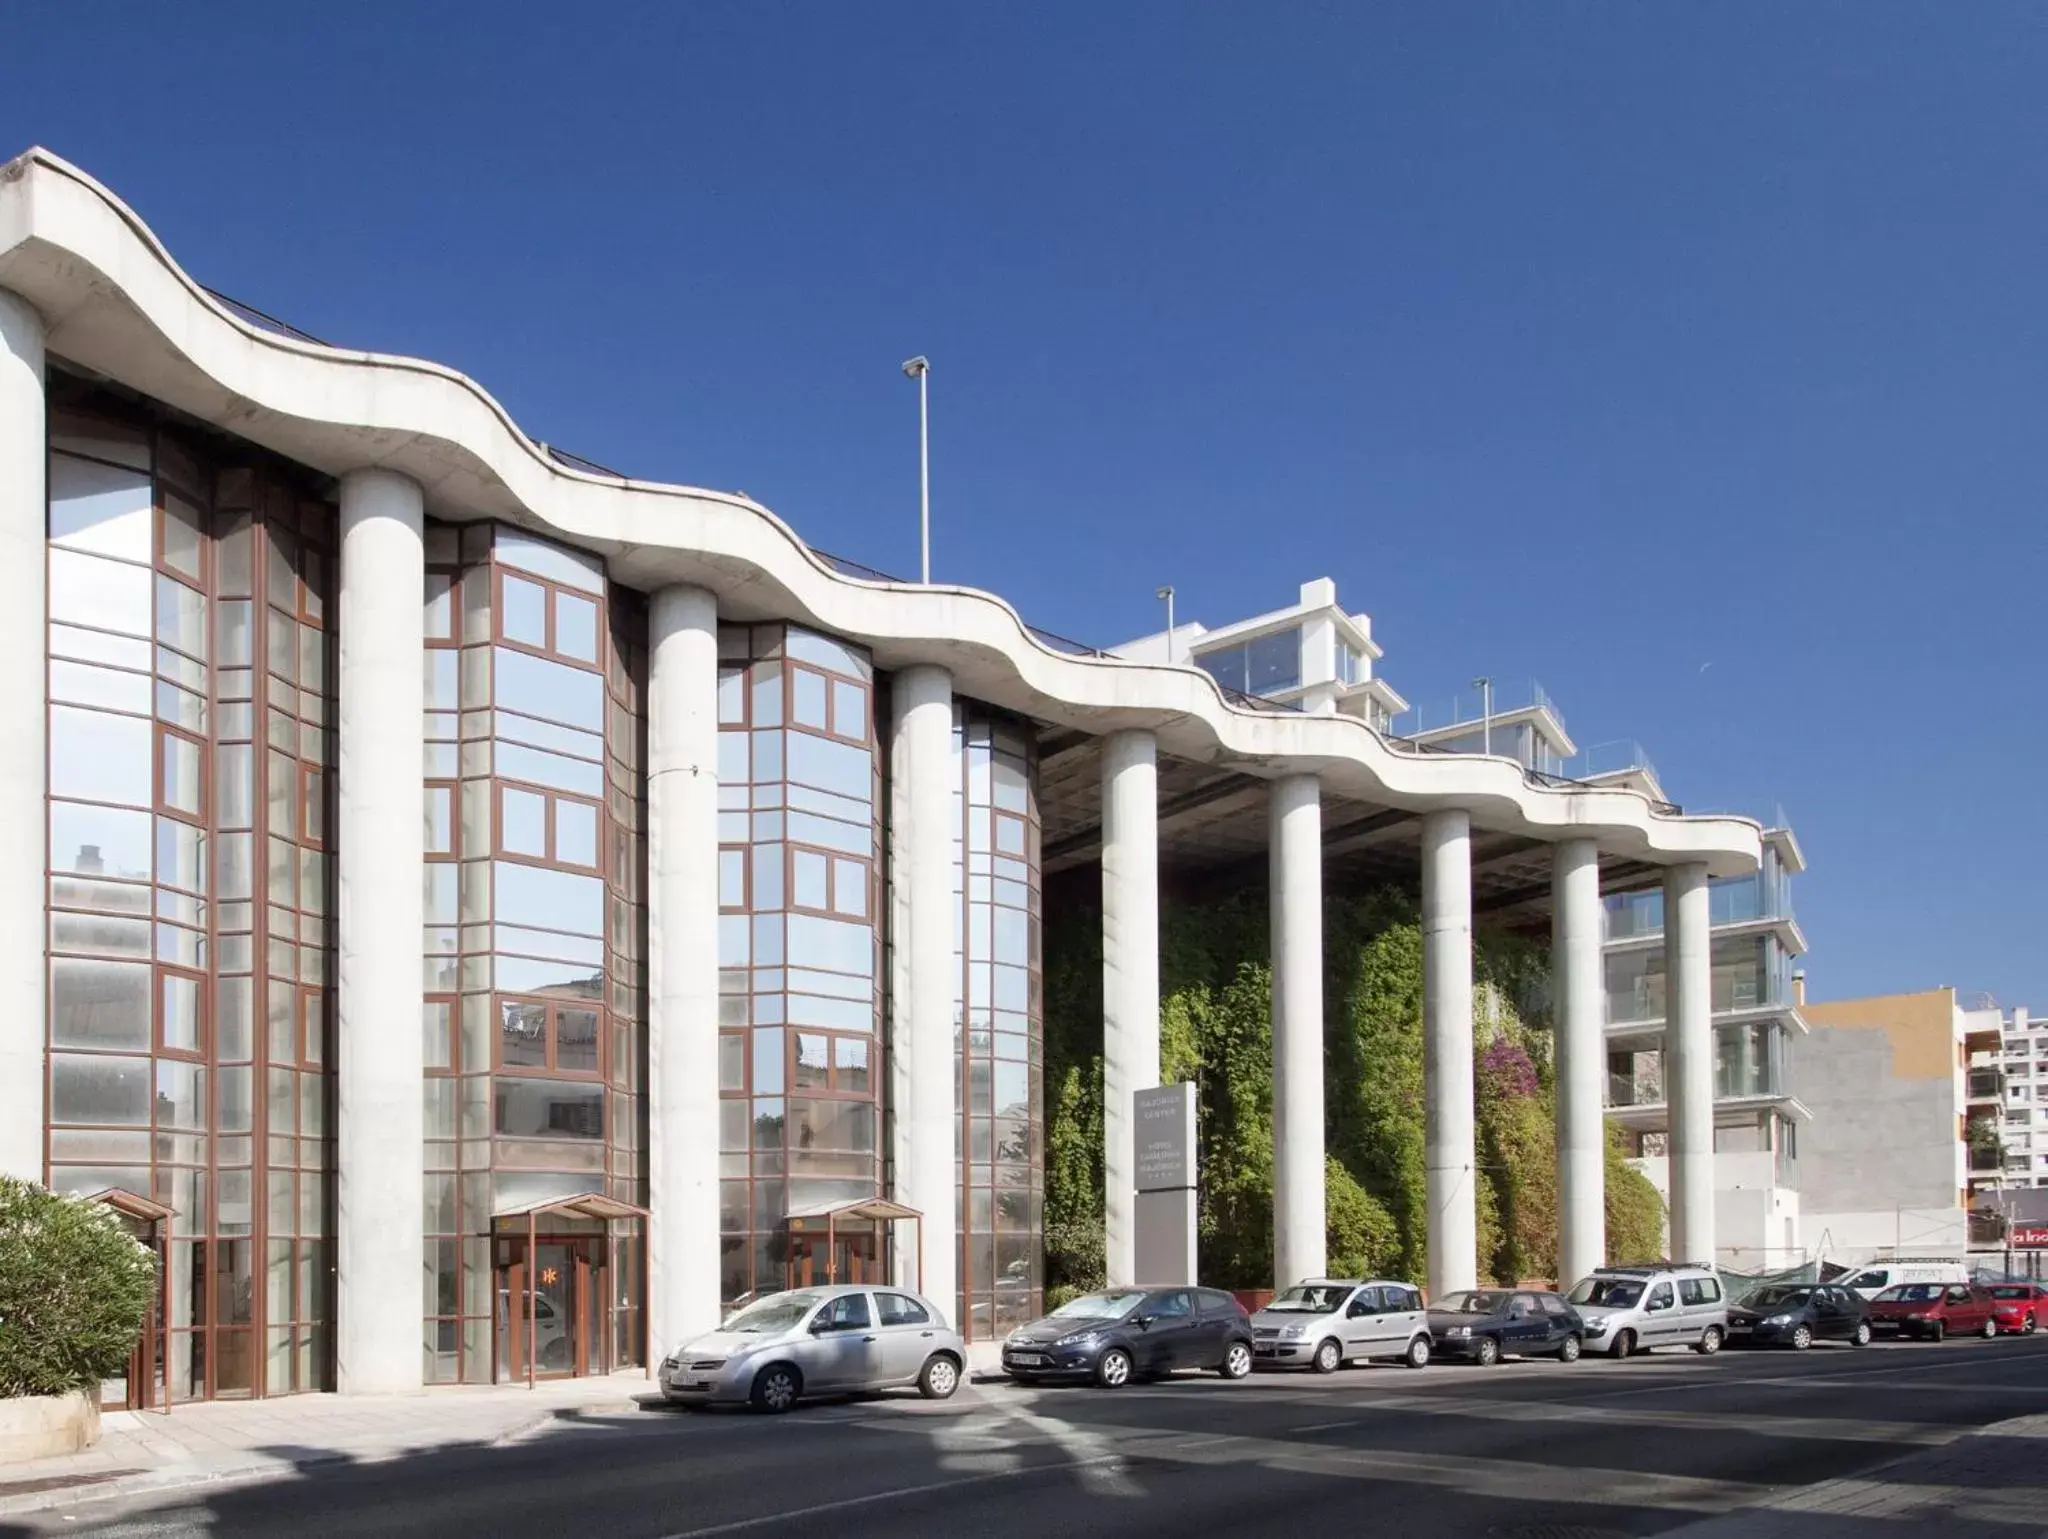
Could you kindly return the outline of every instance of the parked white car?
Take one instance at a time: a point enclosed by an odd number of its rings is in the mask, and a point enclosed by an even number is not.
[[[1897,1258],[1874,1262],[1840,1283],[1870,1301],[1886,1289],[1901,1284],[1936,1284],[1944,1286],[1968,1285],[1971,1280],[1967,1269],[1961,1262],[1944,1258]]]
[[[1727,1339],[1728,1305],[1716,1273],[1701,1266],[1620,1266],[1600,1268],[1576,1284],[1566,1297],[1585,1322],[1584,1346],[1587,1352],[1603,1351],[1617,1359],[1667,1346],[1685,1346],[1706,1356],[1718,1352]]]

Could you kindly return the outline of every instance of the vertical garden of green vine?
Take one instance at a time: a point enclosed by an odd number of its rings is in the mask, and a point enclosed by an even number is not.
[[[1426,1261],[1421,934],[1413,898],[1391,891],[1327,899],[1324,931],[1329,1266],[1338,1275],[1423,1276]],[[1292,1281],[1270,1278],[1273,1216],[1271,1018],[1265,895],[1256,892],[1199,904],[1165,904],[1161,916],[1161,1078],[1197,1085],[1200,1189],[1199,1250],[1202,1279],[1219,1287],[1260,1288]],[[1475,943],[1475,1053],[1480,1271],[1502,1282],[1550,1275],[1557,1250],[1558,1210],[1546,953],[1524,940],[1481,932]],[[1046,1279],[1050,1302],[1102,1281],[1102,973],[1099,914],[1068,903],[1046,919]],[[1643,1257],[1659,1251],[1663,1230],[1662,1199],[1609,1137],[1607,1209],[1610,1254]]]

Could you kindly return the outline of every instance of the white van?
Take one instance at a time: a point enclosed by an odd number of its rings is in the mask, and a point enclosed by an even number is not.
[[[1894,1258],[1875,1261],[1840,1282],[1868,1301],[1887,1288],[1904,1283],[1928,1283],[1944,1285],[1968,1284],[1971,1279],[1965,1266],[1955,1259],[1936,1258]]]

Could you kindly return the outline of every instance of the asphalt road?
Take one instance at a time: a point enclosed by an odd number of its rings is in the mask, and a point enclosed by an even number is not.
[[[1351,1369],[1329,1378],[1262,1374],[1242,1384],[1192,1376],[1118,1391],[971,1386],[943,1406],[895,1397],[807,1407],[787,1417],[660,1410],[563,1424],[515,1444],[356,1467],[313,1468],[294,1480],[219,1490],[129,1509],[87,1502],[23,1526],[0,1521],[0,1539],[61,1533],[140,1539],[490,1535],[490,1539],[687,1539],[812,1532],[843,1539],[964,1532],[979,1539],[1393,1533],[1405,1538],[1600,1539],[1657,1534],[1790,1487],[1848,1475],[2007,1417],[2048,1411],[2048,1338],[1695,1357],[1679,1353],[1629,1361]]]

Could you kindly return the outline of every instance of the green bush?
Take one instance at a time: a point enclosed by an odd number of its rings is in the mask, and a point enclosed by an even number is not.
[[[0,1398],[53,1395],[89,1388],[124,1371],[150,1307],[158,1279],[151,1251],[131,1237],[108,1207],[84,1199],[57,1195],[36,1184],[0,1175]]]
[[[1326,1236],[1327,1268],[1330,1276],[1371,1278],[1383,1275],[1401,1259],[1401,1240],[1395,1221],[1383,1205],[1370,1195],[1334,1156],[1326,1156]]]
[[[1625,1134],[1618,1124],[1609,1121],[1605,1167],[1605,1194],[1608,1261],[1615,1264],[1642,1261],[1662,1256],[1665,1246],[1666,1207],[1654,1184],[1630,1163],[1624,1144]],[[1574,1280],[1560,1280],[1567,1288]]]

